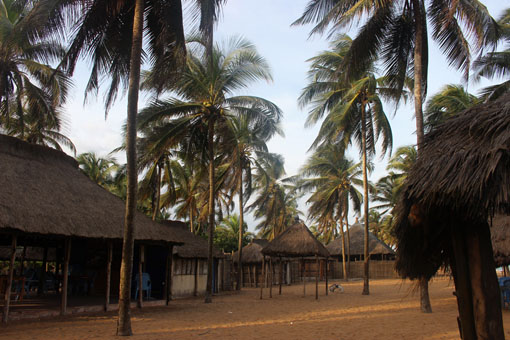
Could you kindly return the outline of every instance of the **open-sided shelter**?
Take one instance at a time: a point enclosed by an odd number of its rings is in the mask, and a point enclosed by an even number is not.
[[[453,274],[460,317],[460,326],[463,339],[504,339],[499,292],[488,221],[496,213],[510,213],[510,94],[494,102],[481,104],[465,111],[441,124],[438,128],[426,135],[424,145],[420,146],[417,162],[409,174],[402,198],[397,209],[396,227],[397,243],[397,269],[403,277],[414,279],[432,277],[441,265],[449,265]]]
[[[247,281],[251,287],[254,283],[255,287],[257,287],[259,282],[262,276],[262,266],[264,257],[262,253],[262,249],[269,244],[269,241],[265,239],[253,239],[249,244],[243,247],[242,252],[242,268],[237,270],[243,270],[242,279],[242,284],[245,285]],[[234,263],[238,264],[238,250],[233,255],[233,259]]]
[[[321,242],[319,242],[304,223],[300,221],[298,221],[279,235],[266,246],[262,250],[263,255],[272,257],[281,258],[286,257],[303,258],[312,256],[316,258],[316,265],[319,269],[319,257],[327,260],[330,255],[328,251]],[[316,279],[316,299],[318,299],[318,272],[317,270]],[[304,274],[303,277],[303,291],[305,295],[305,286]],[[327,272],[326,275],[326,296],[328,291],[327,284]],[[281,293],[281,285],[282,279],[280,279],[280,295]],[[303,267],[304,269],[304,262],[302,259]],[[262,295],[262,287],[261,289],[261,297]]]
[[[125,203],[120,199],[93,182],[80,171],[76,161],[62,152],[42,146],[29,144],[12,137],[0,135],[0,241],[0,245],[11,245],[9,273],[4,277],[6,281],[3,320],[7,320],[9,309],[11,287],[15,278],[13,270],[17,246],[52,248],[56,249],[56,278],[61,284],[61,314],[65,314],[67,309],[68,285],[86,276],[95,284],[95,289],[104,293],[104,308],[107,309],[110,302],[110,291],[114,294],[118,292],[117,282],[120,271],[120,257],[123,234]],[[134,219],[135,229],[135,256],[134,274],[146,268],[153,268],[152,290],[159,291],[159,298],[165,299],[167,295],[165,284],[168,280],[168,273],[159,261],[164,261],[170,256],[173,246],[184,243],[172,230],[156,223],[144,215],[137,212]]]

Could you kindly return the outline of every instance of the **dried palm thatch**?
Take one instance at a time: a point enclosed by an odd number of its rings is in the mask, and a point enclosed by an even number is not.
[[[262,263],[263,260],[262,249],[269,244],[269,241],[264,239],[254,239],[251,243],[242,248],[242,264],[255,264]],[[238,251],[236,251],[233,256],[234,262],[237,263],[238,261]]]
[[[328,251],[315,237],[306,226],[303,222],[298,222],[287,229],[262,249],[262,253],[267,256],[282,257],[300,257],[313,256],[317,255],[321,257],[329,257],[330,255]]]
[[[122,200],[101,187],[80,172],[76,161],[62,152],[42,146],[29,144],[12,137],[0,135],[0,199],[0,232],[20,231],[25,233],[106,239],[122,239],[123,235],[125,204]],[[182,240],[170,229],[154,222],[138,211],[135,215],[135,240],[156,241],[156,242],[182,244]]]
[[[432,132],[426,135],[424,144],[421,148],[415,165],[409,174],[403,196],[397,208],[396,224],[397,248],[397,270],[405,277],[415,278],[422,277],[431,277],[441,265],[446,264],[449,256],[452,225],[465,226],[479,223],[482,228],[490,216],[497,212],[510,213],[510,94],[497,101],[476,106],[447,121]]]
[[[170,229],[178,238],[184,242],[184,245],[177,246],[173,248],[173,253],[181,258],[192,259],[196,258],[201,259],[207,259],[208,255],[208,245],[207,240],[190,232],[188,224],[180,221],[168,220],[160,222],[161,224]],[[222,258],[223,254],[213,246],[213,256],[216,258]]]
[[[350,238],[350,255],[364,255],[364,229],[363,225],[359,223],[355,223],[349,228]],[[373,234],[369,231],[369,255],[382,255],[395,254],[394,250],[387,245]],[[342,238],[340,237],[334,240],[328,244],[326,248],[330,252],[331,256],[342,256]]]
[[[510,216],[506,215],[495,215],[491,222],[491,236],[495,262],[497,267],[510,265]]]

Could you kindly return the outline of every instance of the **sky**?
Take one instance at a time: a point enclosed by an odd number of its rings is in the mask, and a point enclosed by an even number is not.
[[[298,108],[297,99],[307,83],[306,74],[310,65],[305,61],[329,47],[325,36],[314,36],[309,38],[310,26],[290,26],[300,16],[309,0],[228,0],[224,6],[215,33],[216,42],[224,41],[232,36],[241,36],[254,43],[261,55],[265,57],[272,69],[273,82],[269,83],[262,82],[256,83],[242,94],[259,96],[272,101],[280,107],[284,114],[282,125],[285,136],[273,138],[268,145],[271,152],[282,154],[285,159],[285,167],[288,176],[295,175],[309,155],[307,151],[317,134],[319,125],[311,128],[304,127],[308,109]],[[103,100],[101,91],[97,97],[91,96],[85,104],[83,93],[88,76],[89,66],[85,61],[78,65],[74,78],[75,85],[65,109],[67,124],[64,132],[76,145],[77,153],[92,152],[104,156],[122,143],[121,128],[125,121],[127,102],[125,96],[119,98],[105,119]],[[400,146],[416,143],[414,116],[412,102],[406,105],[401,105],[396,112],[390,105],[384,109],[391,118],[394,150]],[[445,58],[433,42],[430,46],[429,84],[428,95],[429,97],[446,84],[458,84],[462,82],[462,74],[448,66]],[[487,0],[482,2],[486,5],[493,17],[497,19],[505,8],[510,7],[510,0]],[[374,182],[384,175],[388,157],[381,159],[377,155],[374,161],[376,166],[369,179]],[[478,84],[463,84],[474,94],[478,88],[490,84],[486,81]],[[150,98],[146,95],[141,94],[138,108],[143,108]],[[354,148],[349,154],[355,161],[359,161],[359,152]],[[125,162],[124,154],[116,154],[117,161]],[[253,217],[248,217],[249,230],[253,230]],[[303,199],[300,204],[300,210],[307,211]]]

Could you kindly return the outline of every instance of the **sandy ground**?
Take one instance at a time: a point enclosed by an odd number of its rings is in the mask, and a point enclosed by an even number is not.
[[[307,296],[302,298],[302,286],[283,287],[283,295],[279,296],[277,287],[273,288],[273,298],[269,299],[267,289],[263,300],[259,300],[259,289],[247,288],[241,292],[216,296],[212,304],[204,304],[201,298],[172,301],[169,307],[156,307],[133,311],[133,339],[311,339],[315,340],[326,339],[459,339],[456,319],[457,309],[455,298],[452,294],[453,284],[447,279],[435,279],[430,286],[430,291],[433,314],[424,314],[419,311],[418,294],[410,283],[399,280],[371,280],[370,296],[361,296],[362,281],[341,283],[345,291],[324,296],[324,285],[319,286],[319,301],[314,300],[315,284],[307,283]],[[6,326],[0,326],[0,339],[113,339],[116,327],[116,314],[102,314],[89,316],[76,316],[31,322],[15,322]],[[505,337],[510,338],[510,311],[504,310]]]

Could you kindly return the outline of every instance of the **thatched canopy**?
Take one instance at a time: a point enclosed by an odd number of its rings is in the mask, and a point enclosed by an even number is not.
[[[51,235],[107,239],[122,239],[123,235],[125,204],[122,200],[93,182],[80,171],[76,161],[62,152],[42,146],[29,144],[16,138],[0,135],[0,232],[9,232],[14,231],[42,235]],[[139,240],[176,243],[181,244],[182,240],[170,229],[156,223],[138,211],[135,216],[135,239]]]
[[[196,235],[189,231],[189,224],[180,221],[169,220],[160,222],[168,228],[186,244],[174,247],[173,253],[182,258],[193,259],[191,258],[208,259],[208,243],[206,239]],[[213,246],[213,256],[216,258],[222,258],[223,254]]]
[[[432,132],[426,135],[416,163],[409,175],[402,199],[397,209],[396,232],[398,241],[397,260],[397,268],[404,277],[431,277],[442,264],[446,263],[452,225],[485,224],[489,217],[496,212],[510,213],[510,94],[497,101],[476,106],[448,120]]]
[[[364,229],[363,225],[359,223],[355,223],[349,228],[350,244],[350,255],[364,255]],[[373,234],[369,231],[369,255],[382,255],[395,254],[394,250],[387,245]],[[338,237],[327,245],[327,249],[332,256],[342,256],[342,238]]]
[[[497,215],[492,219],[491,232],[491,236],[495,262],[496,266],[503,266],[510,265],[510,215]]]
[[[251,243],[243,247],[242,254],[242,264],[255,264],[262,263],[263,260],[262,249],[269,244],[269,241],[264,239],[254,239]],[[233,256],[234,262],[238,263],[238,251],[236,251]]]
[[[287,229],[262,249],[262,253],[267,256],[284,257],[300,257],[313,256],[317,255],[321,257],[329,257],[329,252],[315,237],[306,226],[303,222],[298,222]]]

